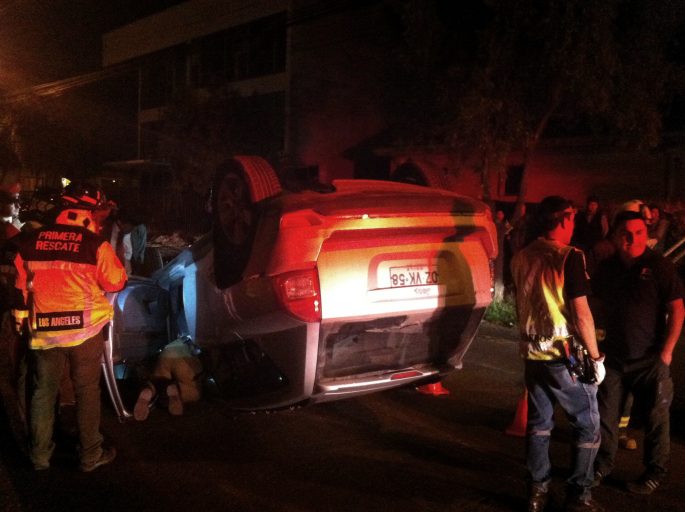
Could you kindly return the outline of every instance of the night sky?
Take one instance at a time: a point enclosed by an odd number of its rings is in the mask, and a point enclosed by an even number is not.
[[[181,0],[0,0],[0,88],[8,91],[27,86],[63,79],[100,68],[101,55],[101,34],[137,19],[182,2]]]

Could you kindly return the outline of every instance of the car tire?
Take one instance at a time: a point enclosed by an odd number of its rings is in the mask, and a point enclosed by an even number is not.
[[[217,288],[226,288],[238,282],[241,278],[249,259],[259,219],[262,201],[281,192],[280,184],[274,171],[268,163],[259,157],[235,157],[224,164],[218,167],[214,175],[212,191],[212,219],[214,250],[214,269]]]

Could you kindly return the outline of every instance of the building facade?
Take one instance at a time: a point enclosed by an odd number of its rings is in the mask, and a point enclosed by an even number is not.
[[[234,152],[255,152],[267,158],[282,174],[287,171],[316,176],[324,183],[336,178],[387,178],[399,172],[420,176],[426,184],[442,186],[476,197],[482,197],[484,188],[480,173],[451,157],[447,151],[391,148],[374,143],[387,127],[382,101],[389,75],[387,63],[396,42],[385,2],[369,0],[191,0],[103,35],[103,63],[105,67],[129,63],[138,67],[137,145],[131,161],[165,161],[164,146],[160,141],[172,107],[181,94],[207,99],[218,90],[229,91],[233,103],[243,102],[251,115],[245,130],[226,141]],[[527,199],[533,203],[550,194],[565,194],[581,204],[591,192],[614,202],[634,197],[672,201],[684,196],[682,143],[675,140],[672,150],[656,153],[619,151],[609,146],[583,140],[544,141],[534,157],[527,162]],[[522,162],[514,153],[507,168],[487,177],[490,198],[503,204],[513,204],[520,188]]]

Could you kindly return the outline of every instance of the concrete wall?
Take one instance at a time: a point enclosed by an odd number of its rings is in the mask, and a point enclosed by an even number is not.
[[[102,60],[103,66],[109,66],[158,51],[203,36],[273,14],[284,11],[288,8],[288,0],[192,0],[122,27],[103,35],[103,53]]]
[[[321,180],[327,181],[333,178],[348,178],[354,176],[354,162],[344,154],[359,143],[378,134],[384,127],[384,120],[380,110],[380,101],[383,90],[378,77],[386,59],[387,51],[384,41],[384,28],[378,24],[377,5],[334,12],[305,21],[295,22],[291,28],[291,44],[289,56],[289,68],[291,75],[290,100],[290,134],[287,146],[291,157],[296,165],[305,166],[319,165]],[[312,1],[294,2],[296,8],[302,9]]]
[[[535,203],[549,195],[561,195],[571,199],[581,207],[589,194],[596,194],[608,205],[619,203],[635,198],[658,202],[672,202],[685,198],[685,170],[682,159],[671,153],[663,152],[640,152],[635,150],[617,149],[610,146],[567,141],[543,144],[531,158],[526,169],[527,187],[526,201]],[[481,176],[472,167],[464,166],[450,159],[447,154],[440,152],[389,150],[394,152],[391,162],[391,172],[403,165],[416,165],[429,177],[439,176],[440,183],[436,185],[467,195],[482,198]],[[506,202],[516,202],[516,195],[505,195],[505,173],[493,173],[488,181],[492,200]],[[514,165],[522,163],[513,154],[509,163]]]

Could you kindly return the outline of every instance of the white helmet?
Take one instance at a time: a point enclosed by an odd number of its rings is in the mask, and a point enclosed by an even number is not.
[[[638,199],[633,199],[625,203],[619,208],[618,212],[632,211],[633,212],[640,213],[647,224],[649,224],[652,220],[652,215],[650,209],[647,204],[643,201]]]

